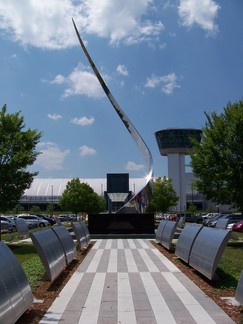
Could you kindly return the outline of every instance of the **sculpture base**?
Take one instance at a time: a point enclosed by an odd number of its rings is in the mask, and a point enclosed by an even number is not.
[[[155,234],[154,221],[154,214],[90,214],[88,221],[88,226],[90,234]]]

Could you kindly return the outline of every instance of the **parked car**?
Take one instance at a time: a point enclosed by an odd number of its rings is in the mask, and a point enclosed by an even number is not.
[[[1,227],[1,232],[15,232],[16,230],[16,224],[12,221],[6,217],[1,215],[0,217]]]
[[[243,221],[240,221],[238,222],[234,224],[233,223],[232,230],[234,231],[243,233]]]
[[[185,218],[185,222],[194,223],[202,223],[202,217],[200,215],[196,215],[188,213],[181,213],[177,214],[177,219],[181,219],[179,218],[183,217]]]
[[[71,217],[67,215],[59,215],[58,218],[61,222],[70,221],[71,221]]]
[[[231,232],[234,224],[235,223],[230,223],[232,224],[228,224],[226,229],[229,230],[231,230]]]
[[[231,224],[236,223],[240,221],[243,221],[243,215],[241,214],[227,214],[223,215],[220,219],[228,219],[228,225]],[[207,225],[210,227],[215,227],[218,220],[216,220],[211,222]]]
[[[52,218],[46,215],[38,214],[35,215],[37,216],[41,219],[43,219],[49,222],[49,225],[53,225],[56,224],[56,221]]]
[[[220,213],[209,213],[205,215],[202,215],[202,219],[204,220],[209,219],[211,219],[216,216],[220,215]]]
[[[8,233],[13,231],[10,224],[9,223],[9,222],[1,220],[0,225],[1,223],[0,228],[1,233]]]
[[[217,221],[217,220],[227,214],[218,214],[211,218],[203,218],[203,221],[202,222],[204,226],[210,226],[209,224],[212,222]]]
[[[175,214],[170,214],[169,216],[168,214],[167,220],[174,221],[178,220],[177,219],[177,215]]]
[[[5,215],[4,217],[11,221],[11,222],[15,223],[16,215]]]
[[[77,215],[73,214],[69,214],[68,216],[69,216],[71,220],[76,221],[77,219]]]
[[[38,216],[34,215],[21,215],[17,216],[17,219],[20,218],[25,220],[28,225],[28,228],[41,227],[49,226],[49,222],[47,220],[39,218]]]

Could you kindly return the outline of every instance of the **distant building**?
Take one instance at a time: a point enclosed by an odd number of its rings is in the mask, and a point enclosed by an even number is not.
[[[88,184],[95,192],[106,200],[107,206],[107,210],[113,212],[119,209],[125,202],[129,200],[131,196],[139,192],[144,187],[144,178],[129,178],[129,174],[108,174],[106,178],[80,178],[80,182]],[[29,210],[33,205],[41,207],[41,209],[45,210],[47,205],[52,204],[57,207],[61,196],[66,187],[67,183],[73,179],[59,178],[55,179],[51,178],[35,178],[32,183],[30,188],[25,190],[24,194],[21,198],[19,202],[26,210]]]
[[[161,156],[168,156],[168,177],[172,179],[172,184],[174,189],[176,193],[179,198],[178,203],[175,209],[179,211],[183,211],[187,209],[187,193],[189,189],[187,185],[188,181],[186,183],[185,160],[185,156],[191,153],[192,147],[192,143],[191,139],[193,138],[200,141],[202,131],[198,129],[193,129],[191,128],[187,129],[173,128],[162,130],[156,132],[155,135]],[[196,202],[196,200],[193,201]]]
[[[144,178],[128,178],[128,174],[108,174],[106,178],[80,178],[80,181],[89,185],[95,192],[106,200],[107,211],[114,212],[118,210],[126,201],[130,199],[131,195],[138,193],[144,185]],[[67,183],[72,180],[67,178],[63,179],[59,178],[55,179],[51,178],[35,178],[30,188],[25,191],[19,202],[28,211],[33,205],[41,207],[42,210],[46,210],[47,204],[53,204],[57,209],[60,198],[63,192],[66,188]],[[203,195],[192,189],[191,183],[195,179],[192,173],[185,173],[185,177],[186,205],[187,209],[192,202],[200,210],[210,207],[209,203],[205,200]],[[121,183],[117,188],[117,183]],[[114,179],[119,180],[114,182]]]

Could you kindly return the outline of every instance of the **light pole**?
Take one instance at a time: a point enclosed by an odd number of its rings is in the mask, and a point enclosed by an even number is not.
[[[53,185],[51,185],[51,195],[52,209],[52,216],[53,218],[54,206],[54,202],[53,189]]]

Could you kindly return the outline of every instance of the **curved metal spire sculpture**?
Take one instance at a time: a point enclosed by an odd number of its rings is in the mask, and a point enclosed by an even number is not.
[[[132,137],[138,147],[144,158],[148,168],[148,172],[145,178],[145,183],[144,187],[135,194],[135,192],[133,196],[121,209],[116,212],[119,213],[123,211],[125,207],[135,208],[138,212],[143,213],[145,212],[148,206],[149,202],[149,197],[152,191],[153,171],[153,161],[151,153],[149,149],[140,135],[132,123],[123,111],[111,93],[108,87],[99,72],[89,54],[82,40],[75,23],[73,19],[72,20],[73,24],[80,44],[94,72],[96,76],[106,95],[117,113]]]

